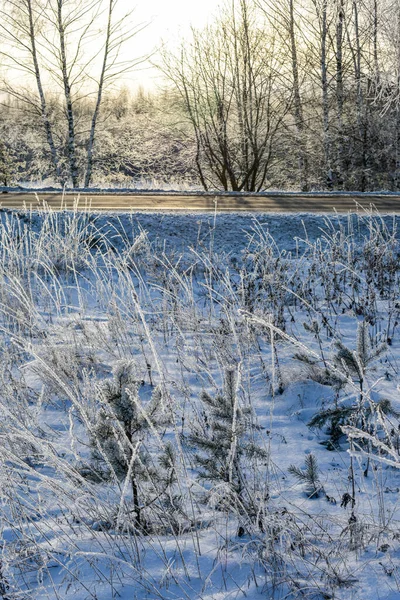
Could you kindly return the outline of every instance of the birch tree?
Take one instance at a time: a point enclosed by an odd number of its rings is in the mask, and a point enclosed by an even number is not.
[[[332,184],[331,148],[330,125],[329,92],[328,73],[328,0],[313,0],[318,20],[320,32],[319,48],[320,52],[320,69],[321,79],[322,101],[323,127],[323,139],[325,162],[325,169],[328,187]]]
[[[96,131],[105,87],[123,73],[131,69],[143,59],[124,60],[120,58],[121,51],[126,42],[134,36],[142,29],[144,25],[132,26],[131,19],[133,11],[129,10],[120,18],[116,18],[116,11],[119,6],[118,0],[94,0],[88,3],[82,0],[49,0],[49,8],[46,12],[50,25],[50,30],[55,30],[56,34],[53,39],[48,38],[49,47],[56,66],[54,73],[55,78],[59,79],[64,93],[68,131],[68,154],[71,180],[74,187],[78,187],[79,177],[76,150],[77,146],[76,121],[74,105],[78,100],[80,94],[88,93],[86,82],[91,82],[95,91],[95,99],[86,151],[85,186],[89,187],[92,175]],[[96,28],[105,20],[103,40],[95,35],[96,45],[100,44],[102,57],[97,76],[92,74],[97,67],[96,61],[98,50],[87,53],[83,49],[93,36]]]
[[[289,27],[290,49],[292,70],[293,84],[294,111],[299,139],[300,152],[299,153],[299,162],[301,177],[301,186],[303,191],[308,191],[309,185],[308,160],[307,152],[304,148],[304,135],[305,127],[302,102],[301,98],[300,89],[299,67],[296,35],[295,26],[296,18],[295,13],[294,0],[289,0]]]
[[[344,66],[343,57],[344,25],[345,13],[344,0],[337,0],[336,43],[336,94],[338,138],[337,143],[338,151],[337,149],[338,165],[341,180],[342,179],[344,166],[343,129],[344,95]]]
[[[38,99],[31,99],[20,86],[3,86],[9,93],[40,109],[56,176],[63,184],[63,178],[59,167],[63,151],[63,142],[56,144],[48,107],[50,94],[59,93],[63,97],[66,134],[66,153],[68,165],[68,177],[74,189],[79,186],[83,169],[81,164],[85,163],[85,186],[90,185],[92,174],[96,133],[105,88],[121,75],[130,70],[145,58],[127,59],[121,58],[121,51],[126,42],[144,28],[143,24],[133,25],[131,19],[133,12],[130,8],[123,16],[117,17],[118,0],[49,0],[44,4],[39,0],[2,0],[0,10],[3,47],[1,53],[11,68],[21,70],[35,81]],[[93,111],[90,121],[89,134],[85,140],[86,125],[80,123],[79,103],[88,96],[94,98]],[[81,157],[86,154],[86,161]]]
[[[40,65],[41,54],[37,44],[37,36],[42,22],[42,12],[34,2],[34,0],[9,0],[0,4],[0,28],[2,43],[6,42],[6,46],[2,48],[1,53],[4,62],[12,68],[29,76],[33,76],[35,80],[39,99],[28,99],[21,90],[13,88],[9,85],[4,86],[6,91],[18,99],[29,103],[34,110],[40,113],[42,120],[50,153],[52,163],[57,180],[62,182],[58,152],[54,139],[50,114],[44,88],[42,72]],[[20,49],[18,53],[13,52],[14,47]]]
[[[279,41],[288,52],[290,63],[292,92],[293,100],[292,110],[294,118],[296,131],[296,143],[301,187],[302,191],[308,191],[309,187],[309,164],[306,141],[306,129],[301,88],[300,72],[302,66],[299,61],[298,38],[298,25],[300,21],[300,15],[297,9],[301,6],[298,0],[286,0],[282,1],[266,0],[259,0],[258,4],[265,15],[272,20],[272,24],[279,37]]]
[[[91,122],[90,132],[87,150],[87,155],[85,179],[85,187],[89,187],[92,178],[94,151],[96,132],[100,111],[105,89],[116,79],[124,73],[141,63],[147,58],[145,56],[125,61],[120,61],[119,56],[121,49],[127,42],[144,28],[147,24],[140,24],[136,27],[132,29],[125,24],[130,13],[126,14],[121,19],[115,19],[115,11],[118,4],[118,0],[108,0],[107,19],[107,23],[103,51],[103,57],[99,76],[96,82],[97,88],[95,105]]]

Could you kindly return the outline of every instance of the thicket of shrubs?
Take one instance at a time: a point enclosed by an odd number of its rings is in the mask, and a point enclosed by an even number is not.
[[[173,94],[146,94],[141,91],[133,95],[125,89],[108,96],[104,101],[102,118],[99,124],[93,173],[93,187],[160,187],[189,186],[197,183],[193,160],[193,143],[188,127],[175,123],[181,119]],[[1,185],[8,186],[30,184],[59,185],[54,176],[40,115],[30,112],[24,104],[10,98],[4,100],[0,118],[0,169]],[[90,100],[82,100],[77,111],[77,157],[80,173],[84,169],[87,132],[90,124],[92,105]],[[61,168],[68,182],[68,162],[64,124],[61,114],[62,106],[55,97],[51,105],[53,126],[57,143],[61,150]]]

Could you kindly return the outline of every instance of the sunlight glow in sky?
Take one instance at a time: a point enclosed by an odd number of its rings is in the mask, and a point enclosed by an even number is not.
[[[149,23],[148,27],[126,45],[125,53],[131,53],[138,56],[150,53],[163,42],[168,46],[174,45],[180,38],[188,34],[191,26],[203,28],[218,10],[219,0],[137,0],[133,17],[140,23]],[[151,87],[156,84],[157,74],[153,68],[144,68],[143,67],[129,78],[134,80],[136,85],[142,83],[146,87]],[[124,11],[129,10],[130,0],[119,0]]]
[[[113,88],[125,86],[134,90],[140,86],[150,91],[162,83],[162,75],[151,63],[159,63],[160,57],[157,52],[163,44],[168,48],[172,49],[178,45],[180,40],[189,35],[191,26],[201,28],[211,21],[218,10],[220,3],[228,0],[117,0],[113,23],[116,23],[128,14],[124,24],[125,34],[140,27],[144,28],[124,44],[116,62],[123,65],[147,56],[151,58],[135,68],[113,80]],[[99,79],[103,55],[108,0],[103,0],[95,22],[81,47],[82,51],[81,64],[91,58],[90,77],[87,77],[88,86]],[[6,60],[0,64],[0,80],[3,76],[14,87],[21,85],[36,89],[36,81],[29,70],[19,67],[19,64],[31,64],[26,59],[23,45],[19,46],[14,44],[12,36],[10,36],[7,49],[10,56],[16,55],[18,61]],[[49,15],[45,14],[44,21],[46,28],[51,23],[48,35],[52,45],[47,53],[47,38],[38,36],[37,46],[42,54],[39,59],[43,84],[47,91],[54,92],[54,78],[51,70],[53,66],[57,50],[58,33],[54,27],[51,18],[46,21],[46,17],[50,17],[52,13],[49,8]],[[67,44],[67,57],[71,60],[75,57],[76,47],[69,37]],[[85,28],[86,22],[83,20],[75,30],[77,38]],[[56,89],[63,89],[59,82],[61,72],[57,71],[58,80]],[[85,83],[82,77],[83,84],[76,84],[77,88],[84,89]],[[84,13],[83,19],[87,19],[92,15]],[[53,10],[56,5],[55,0],[51,6]],[[77,6],[84,6],[84,0]],[[68,8],[74,4],[66,3]],[[79,66],[74,71],[79,73]]]

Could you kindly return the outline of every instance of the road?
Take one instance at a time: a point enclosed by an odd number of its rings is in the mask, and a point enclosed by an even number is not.
[[[96,211],[188,211],[208,212],[214,211],[216,206],[218,212],[275,212],[290,213],[303,212],[330,213],[334,210],[341,212],[369,209],[372,205],[384,213],[400,213],[400,196],[390,195],[353,194],[349,195],[321,194],[298,194],[244,195],[222,196],[188,194],[184,195],[163,193],[125,193],[121,194],[81,193],[78,197],[76,194],[46,193],[9,192],[0,194],[0,206],[4,208],[18,209],[27,208],[38,209],[48,206],[55,210],[64,209],[72,209],[75,205],[79,209],[89,208]]]

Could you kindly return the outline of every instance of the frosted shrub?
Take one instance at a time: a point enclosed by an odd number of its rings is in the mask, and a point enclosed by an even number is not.
[[[49,272],[64,273],[71,273],[82,270],[90,265],[90,254],[91,248],[98,248],[104,241],[104,235],[97,230],[95,223],[88,212],[74,211],[68,214],[48,212],[44,214],[44,218],[39,232],[33,241],[34,253],[32,257],[36,262],[36,268]]]

